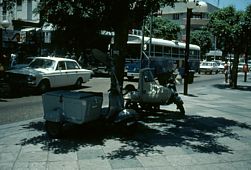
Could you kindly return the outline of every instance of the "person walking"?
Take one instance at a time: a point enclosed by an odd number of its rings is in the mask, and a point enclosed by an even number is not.
[[[229,68],[227,61],[226,61],[224,65],[224,73],[225,79],[225,83],[228,83],[228,80]]]

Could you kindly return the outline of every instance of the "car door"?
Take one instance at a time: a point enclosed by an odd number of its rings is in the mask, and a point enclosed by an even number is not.
[[[68,78],[69,82],[70,85],[74,85],[77,81],[78,78],[80,74],[80,69],[76,62],[72,61],[66,61],[67,73]]]
[[[67,72],[66,65],[65,61],[59,61],[57,66],[56,69],[55,73],[56,73],[54,77],[54,87],[68,86],[69,84],[68,76]]]

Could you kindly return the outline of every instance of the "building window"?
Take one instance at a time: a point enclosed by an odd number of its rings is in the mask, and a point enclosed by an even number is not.
[[[173,14],[173,20],[179,20],[179,14]]]
[[[17,0],[17,6],[22,6],[22,0]]]
[[[22,0],[17,0],[17,11],[22,11]]]

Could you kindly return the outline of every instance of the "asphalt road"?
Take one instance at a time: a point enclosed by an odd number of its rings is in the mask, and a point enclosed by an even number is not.
[[[21,93],[12,94],[8,97],[4,98],[0,98],[0,124],[5,124],[25,120],[41,117],[43,116],[43,108],[42,99],[41,95],[36,95],[31,92],[19,92]],[[108,92],[110,85],[110,78],[104,77],[95,77],[88,82],[84,84],[82,89],[77,89],[81,91],[86,91],[103,92],[103,99],[104,97],[103,105],[108,105]],[[220,74],[212,75],[196,74],[193,84],[188,84],[188,94],[190,89],[197,88],[199,87],[217,83],[222,83],[224,80],[224,75]],[[183,93],[183,84],[177,85],[177,89],[179,93]],[[124,84],[129,84],[127,83],[134,84],[137,88],[137,80],[129,83],[126,78]],[[73,90],[70,88],[65,88],[62,90]]]

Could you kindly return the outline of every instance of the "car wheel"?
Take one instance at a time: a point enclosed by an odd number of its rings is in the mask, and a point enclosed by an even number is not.
[[[82,86],[83,81],[82,78],[78,78],[78,79],[75,84],[76,88],[81,88]]]
[[[50,84],[48,80],[44,80],[40,82],[38,86],[38,89],[39,93],[43,93],[47,92],[50,88]]]

